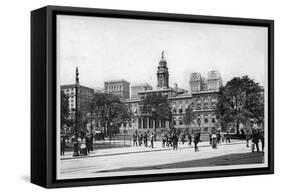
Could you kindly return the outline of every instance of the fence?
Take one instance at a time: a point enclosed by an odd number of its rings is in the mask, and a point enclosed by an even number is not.
[[[95,140],[93,141],[93,145],[94,149],[106,149],[113,148],[128,147],[132,146],[132,137],[131,135],[123,134],[115,134],[110,137],[105,137],[104,139],[100,140]]]

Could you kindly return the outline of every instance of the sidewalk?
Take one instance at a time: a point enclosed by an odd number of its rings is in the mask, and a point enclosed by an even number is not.
[[[72,156],[73,152],[65,152],[65,156],[61,156],[61,160],[76,159],[95,157],[107,156],[118,155],[136,153],[152,152],[161,151],[173,150],[173,148],[171,147],[167,147],[163,148],[162,146],[162,142],[161,141],[158,141],[154,142],[154,147],[153,149],[149,147],[140,146],[136,146],[119,148],[104,149],[96,150],[93,151],[89,154],[85,156],[80,156],[74,157]],[[225,144],[227,143],[222,143],[218,145],[218,147],[231,145],[238,144],[246,144],[246,142],[242,140],[232,140],[231,143]],[[194,145],[192,142],[192,146],[189,146],[187,141],[184,145],[180,143],[179,142],[178,148],[179,150],[186,149],[194,149]],[[200,142],[198,145],[199,149],[201,147],[210,147],[209,141],[203,141],[205,142]]]

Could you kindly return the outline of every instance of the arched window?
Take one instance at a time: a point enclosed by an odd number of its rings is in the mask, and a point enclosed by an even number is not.
[[[208,118],[205,118],[204,122],[205,120],[205,123],[208,123]]]
[[[180,121],[179,119],[179,124],[182,125],[183,125],[183,123],[182,118]]]
[[[173,120],[173,125],[176,125],[176,120]]]
[[[216,122],[214,117],[213,119],[212,117],[212,123],[215,123]]]

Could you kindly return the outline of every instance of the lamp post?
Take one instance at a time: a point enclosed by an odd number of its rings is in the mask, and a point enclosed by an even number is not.
[[[79,80],[79,76],[78,67],[76,67],[76,76],[75,93],[75,135],[74,148],[73,155],[74,157],[79,156],[79,150],[78,137],[79,133],[78,124],[78,96]]]
[[[201,123],[201,119],[199,117],[197,120],[197,123],[199,127],[199,132],[201,132],[200,127]]]
[[[156,140],[156,121],[157,123],[156,116],[156,112],[155,108],[153,108],[151,109],[152,113],[152,117],[154,121],[154,132],[155,142]]]

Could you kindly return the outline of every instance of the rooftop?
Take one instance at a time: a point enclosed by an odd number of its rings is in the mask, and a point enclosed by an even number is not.
[[[108,80],[103,82],[106,83],[118,83],[122,82],[125,83],[123,82],[127,83],[131,83],[123,79],[117,79],[115,80]]]

